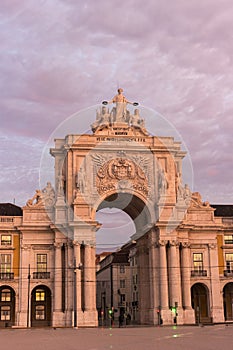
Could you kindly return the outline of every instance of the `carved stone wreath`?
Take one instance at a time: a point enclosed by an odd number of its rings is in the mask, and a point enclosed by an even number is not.
[[[148,196],[148,181],[146,176],[143,170],[136,164],[131,160],[124,158],[116,158],[108,161],[101,167],[99,169],[97,173],[96,184],[99,194],[103,194],[109,191],[118,190],[134,190],[140,192],[144,195]]]

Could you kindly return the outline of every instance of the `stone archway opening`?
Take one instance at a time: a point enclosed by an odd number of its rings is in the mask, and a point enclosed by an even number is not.
[[[15,292],[11,286],[5,285],[6,286],[1,286],[0,291],[0,327],[4,327],[13,326],[15,323]]]
[[[96,214],[96,219],[102,224],[101,229],[97,231],[96,236],[96,250],[97,254],[103,252],[112,252],[118,249],[124,244],[130,240],[131,236],[135,234],[136,232],[135,224],[130,216],[122,210],[117,208],[104,208],[99,210]]]
[[[232,321],[233,319],[233,283],[231,282],[225,285],[223,289],[223,293],[224,309],[224,315],[225,321]]]
[[[129,193],[125,193],[119,192],[121,193],[114,193],[106,197],[99,205],[97,209],[97,212],[103,209],[108,208],[110,209],[115,208],[119,209],[129,215],[133,222],[135,226],[135,235],[141,235],[146,229],[151,222],[151,218],[150,214],[149,209],[143,200],[137,196],[133,194]]]
[[[209,305],[209,292],[208,288],[205,284],[201,283],[197,283],[193,285],[191,289],[192,307],[194,309],[195,313],[195,319],[197,324],[204,323],[210,323],[211,319],[209,313],[210,308]]]
[[[43,285],[38,285],[32,290],[31,295],[31,326],[34,327],[40,327],[51,326],[51,291],[47,286]]]
[[[96,303],[98,312],[99,325],[107,325],[111,322],[120,322],[120,319],[124,319],[125,315],[130,315],[130,318],[135,322],[139,321],[138,309],[139,291],[136,286],[138,278],[138,273],[136,268],[131,266],[129,255],[130,249],[135,249],[136,239],[145,234],[150,226],[151,222],[151,218],[149,208],[143,200],[134,194],[129,193],[117,192],[106,197],[99,205],[96,211],[98,213],[107,211],[108,215],[108,227],[116,226],[115,219],[116,215],[124,215],[125,221],[123,219],[124,227],[119,227],[114,230],[114,235],[110,236],[112,241],[119,235],[121,243],[118,247],[122,249],[118,252],[114,252],[112,255],[104,254],[99,259],[104,259],[103,263],[105,267],[104,271],[97,275],[97,290],[98,290]],[[132,291],[132,279],[134,282],[134,288]],[[130,226],[131,232],[127,231]],[[127,220],[131,225],[127,225]],[[131,298],[134,302],[131,303]]]

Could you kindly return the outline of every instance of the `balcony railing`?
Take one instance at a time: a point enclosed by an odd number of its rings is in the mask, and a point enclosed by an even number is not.
[[[50,272],[33,272],[33,279],[50,279]]]
[[[191,277],[206,277],[207,275],[207,270],[191,270]]]
[[[11,273],[7,272],[1,272],[0,275],[0,280],[10,280],[14,279],[14,273],[10,272]]]
[[[224,270],[224,276],[227,277],[233,277],[233,270],[227,269],[229,270]]]

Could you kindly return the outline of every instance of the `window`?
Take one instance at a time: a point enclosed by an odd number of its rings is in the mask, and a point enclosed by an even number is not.
[[[10,302],[11,300],[11,291],[8,289],[3,289],[1,292],[1,301],[3,302],[7,302],[5,301]]]
[[[12,240],[11,235],[1,235],[1,245],[7,246],[12,244]]]
[[[193,255],[193,259],[194,271],[202,271],[203,269],[203,254],[201,253],[194,253]]]
[[[11,271],[11,255],[9,254],[0,254],[0,272],[3,273],[10,273]]]
[[[233,244],[233,235],[224,235],[224,243],[227,244]]]
[[[121,304],[122,303],[126,302],[125,301],[125,294],[121,294],[120,297]]]
[[[120,273],[125,273],[125,266],[124,265],[120,265]]]
[[[37,254],[37,272],[47,272],[47,254]]]
[[[226,264],[227,272],[233,272],[233,253],[226,253],[225,257],[226,261]]]
[[[135,275],[133,275],[133,284],[137,284],[137,274]]]
[[[43,305],[36,305],[35,312],[35,316],[36,320],[45,320],[45,306]]]
[[[1,321],[10,321],[11,317],[11,307],[9,306],[1,306],[0,309],[1,310],[0,313],[0,317]]]
[[[123,279],[121,280],[120,281],[120,288],[125,288],[125,280]]]
[[[45,301],[45,291],[41,289],[37,289],[39,290],[36,290],[36,301]]]

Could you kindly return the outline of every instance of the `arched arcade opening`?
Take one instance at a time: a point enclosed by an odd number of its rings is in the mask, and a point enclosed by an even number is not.
[[[0,287],[0,327],[4,327],[13,326],[15,323],[15,292],[12,287],[6,285]]]
[[[192,308],[194,309],[195,313],[195,320],[197,324],[204,323],[210,323],[211,321],[210,313],[209,296],[209,292],[208,288],[205,284],[201,283],[197,283],[192,286],[191,290]]]
[[[51,292],[49,288],[47,286],[43,285],[38,285],[32,290],[31,295],[31,326],[34,327],[40,327],[51,326]]]
[[[223,289],[223,295],[224,311],[224,315],[225,321],[232,321],[233,319],[233,283],[231,282],[225,285]]]

